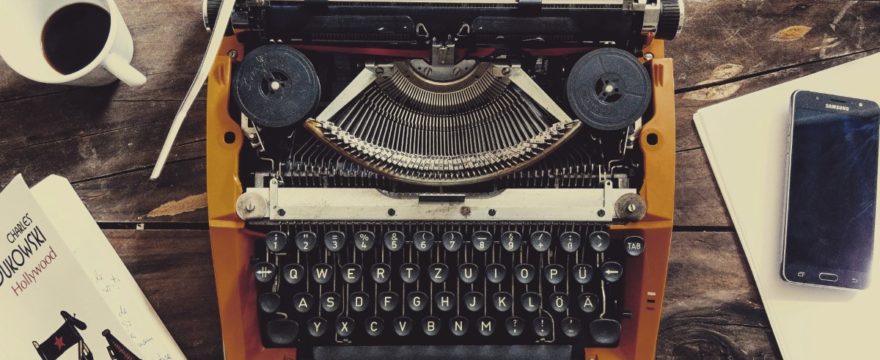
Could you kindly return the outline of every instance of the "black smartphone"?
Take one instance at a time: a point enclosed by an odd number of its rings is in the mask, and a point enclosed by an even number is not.
[[[867,287],[874,240],[877,196],[878,158],[878,136],[880,132],[880,111],[876,102],[805,91],[796,91],[792,96],[786,163],[786,187],[783,219],[782,276],[784,280],[796,283],[852,289],[863,289]]]

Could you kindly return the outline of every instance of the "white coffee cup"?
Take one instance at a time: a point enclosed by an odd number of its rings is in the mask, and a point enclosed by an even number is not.
[[[113,0],[0,0],[0,30],[3,34],[0,38],[0,57],[14,70],[25,77],[35,81],[54,84],[97,86],[108,84],[118,79],[131,86],[140,86],[146,82],[146,77],[130,64],[133,54],[133,40],[117,6]],[[91,4],[103,8],[110,15],[110,28],[102,50],[92,61],[80,69],[70,73],[64,74],[55,69],[46,58],[43,43],[43,35],[44,27],[51,16],[64,7],[78,3]]]

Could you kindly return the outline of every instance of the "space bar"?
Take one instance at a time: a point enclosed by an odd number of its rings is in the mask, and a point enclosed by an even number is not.
[[[550,360],[571,359],[573,347],[565,345],[428,345],[421,346],[407,345],[399,346],[348,346],[314,347],[314,360],[438,360],[457,359],[480,360],[495,360],[499,359],[514,360]]]

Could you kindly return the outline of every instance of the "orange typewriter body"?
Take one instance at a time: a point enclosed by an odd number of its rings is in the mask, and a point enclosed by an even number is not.
[[[210,237],[225,358],[230,359],[297,359],[297,349],[290,347],[267,348],[261,340],[258,317],[256,282],[253,275],[254,241],[258,241],[264,234],[247,229],[245,223],[236,213],[236,200],[244,192],[239,176],[239,155],[246,141],[239,123],[229,115],[233,63],[241,60],[245,50],[234,36],[226,36],[208,78],[207,103],[207,181]],[[637,139],[643,154],[644,178],[638,193],[646,205],[646,216],[640,221],[609,226],[612,236],[641,235],[644,239],[646,251],[642,256],[627,260],[624,307],[631,313],[623,321],[619,344],[615,347],[583,348],[583,359],[648,359],[654,357],[663,301],[672,229],[675,169],[675,121],[672,59],[664,58],[663,40],[653,40],[643,51],[654,55],[648,66],[652,79],[653,97],[650,120],[646,121]]]

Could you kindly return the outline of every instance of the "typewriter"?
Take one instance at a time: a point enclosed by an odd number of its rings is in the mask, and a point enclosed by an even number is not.
[[[207,82],[207,164],[209,225],[225,358],[233,359],[646,359],[654,356],[665,285],[673,216],[675,143],[674,89],[671,60],[664,57],[664,41],[675,38],[684,21],[681,0],[238,0]],[[220,1],[205,1],[204,16],[207,28],[215,26]]]

